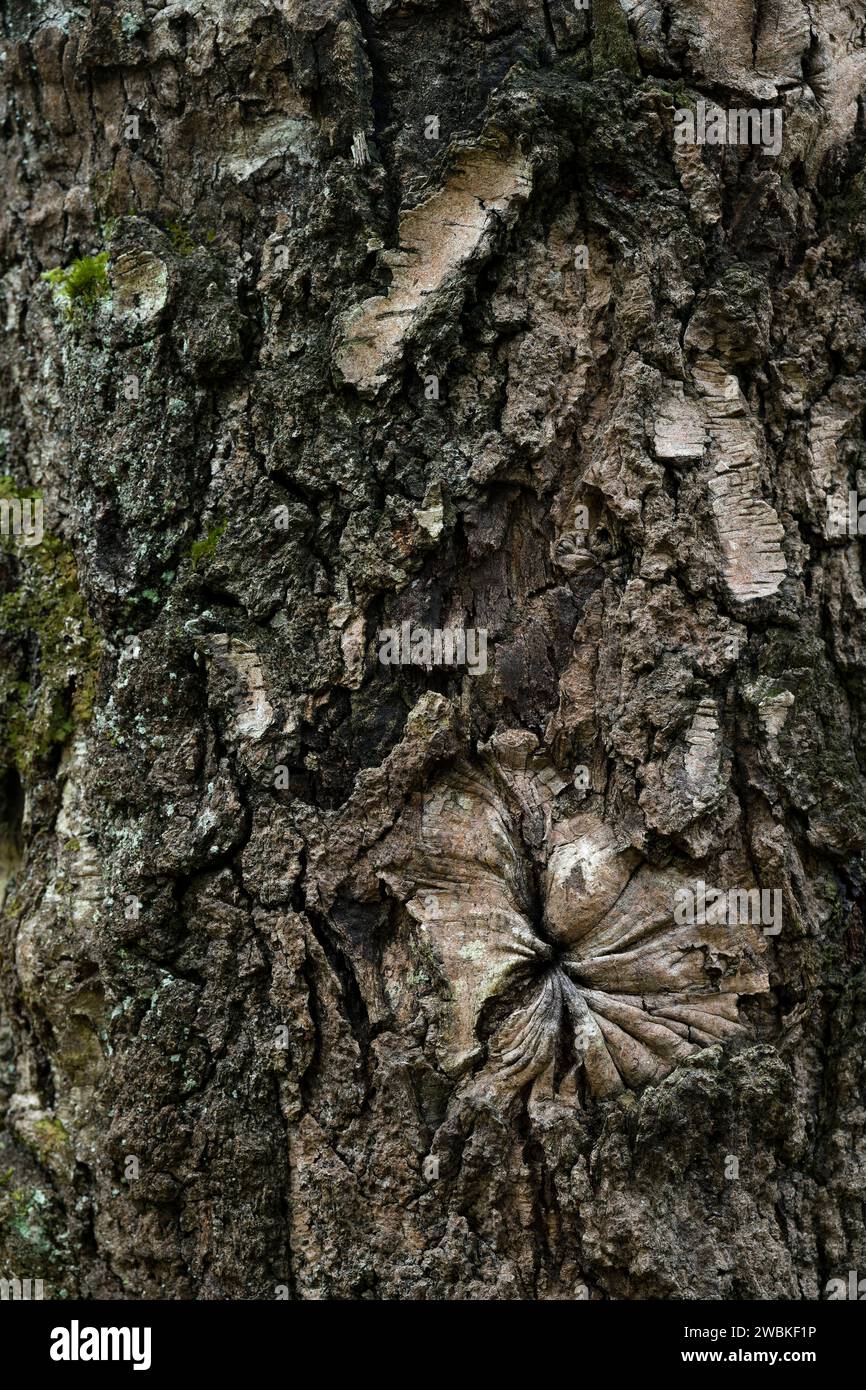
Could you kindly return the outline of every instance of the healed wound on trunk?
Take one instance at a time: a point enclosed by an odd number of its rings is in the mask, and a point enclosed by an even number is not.
[[[621,847],[610,827],[590,813],[561,821],[546,834],[546,862],[536,869],[522,843],[512,799],[491,760],[483,769],[465,767],[445,775],[398,824],[381,875],[403,898],[408,912],[428,938],[450,988],[451,1000],[437,1048],[442,1067],[456,1077],[483,1063],[493,1085],[518,1089],[532,1082],[534,1093],[600,1099],[659,1080],[699,1049],[749,1034],[739,1011],[739,998],[768,990],[763,941],[751,923],[678,923],[674,917],[675,896],[689,881],[681,872],[649,866],[634,849]],[[521,798],[544,805],[544,787],[522,779]]]

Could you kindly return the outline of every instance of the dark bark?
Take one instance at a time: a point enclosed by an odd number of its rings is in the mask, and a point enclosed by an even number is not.
[[[863,746],[866,594],[856,508],[864,477],[866,242],[863,7],[859,4],[710,5],[709,0],[594,0],[586,13],[565,0],[204,0],[7,4],[3,8],[3,498],[42,500],[45,537],[4,536],[0,565],[0,865],[3,869],[0,1276],[44,1278],[49,1296],[184,1298],[825,1298],[829,1280],[866,1268],[864,1229]],[[487,657],[430,666],[382,663],[383,632],[404,625],[485,635]],[[681,894],[697,885],[780,894],[781,920],[680,922]],[[770,114],[756,143],[680,144],[677,114],[703,103]]]

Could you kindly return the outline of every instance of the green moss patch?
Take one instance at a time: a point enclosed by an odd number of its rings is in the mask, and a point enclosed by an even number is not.
[[[0,561],[5,587],[0,596],[0,768],[14,766],[23,778],[53,747],[64,744],[75,727],[88,721],[92,713],[98,670],[99,641],[78,586],[76,567],[71,550],[59,540],[46,534],[39,545],[22,549],[0,537]],[[0,479],[0,497],[14,492],[9,479]]]
[[[219,542],[227,527],[228,520],[224,518],[210,529],[205,537],[193,543],[190,550],[190,555],[194,569],[198,568],[199,564],[205,562],[211,558],[217,549]]]
[[[593,0],[592,10],[593,26],[591,45],[593,72],[595,76],[617,69],[632,77],[640,77],[640,67],[635,48],[630,35],[627,20],[617,0]]]
[[[52,285],[55,291],[66,303],[67,318],[73,319],[84,313],[91,312],[99,300],[108,296],[111,291],[107,272],[108,252],[103,252],[95,256],[82,257],[65,268],[56,268],[43,273],[42,278]]]
[[[197,248],[197,244],[189,229],[181,223],[175,222],[167,222],[165,229],[175,253],[180,256],[192,255]]]

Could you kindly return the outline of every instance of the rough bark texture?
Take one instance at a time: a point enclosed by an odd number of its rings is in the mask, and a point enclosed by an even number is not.
[[[835,503],[866,487],[866,234],[864,5],[843,0],[591,0],[220,0],[6,3],[3,9],[3,495],[42,497],[46,538],[0,556],[3,966],[0,1275],[44,1278],[48,1295],[121,1298],[822,1298],[828,1279],[866,1268],[863,892],[866,608],[861,540],[831,525]],[[675,112],[699,102],[784,112],[782,150],[676,143]],[[405,624],[487,632],[487,668],[382,664],[379,632]],[[676,921],[677,890],[694,883],[781,891],[783,928]]]

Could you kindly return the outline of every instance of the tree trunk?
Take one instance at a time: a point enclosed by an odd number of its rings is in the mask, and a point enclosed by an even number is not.
[[[820,1299],[866,1262],[863,899],[866,612],[858,486],[866,497],[866,232],[864,5],[636,0],[125,0],[87,5],[7,0],[4,17],[3,412],[0,725],[3,1002],[0,1169],[0,1275],[43,1279],[49,1298]]]

